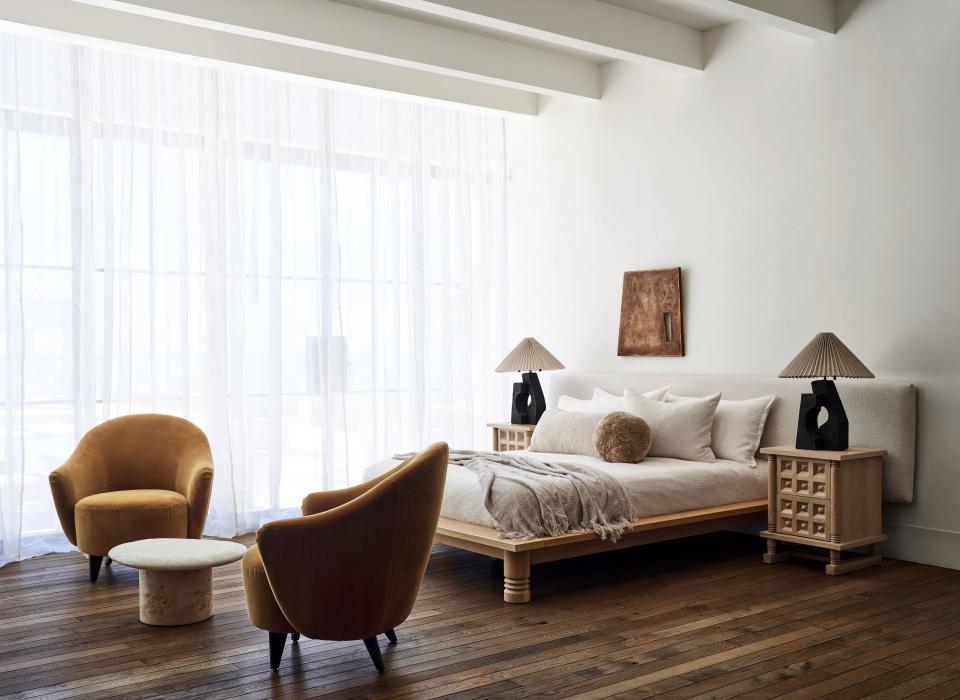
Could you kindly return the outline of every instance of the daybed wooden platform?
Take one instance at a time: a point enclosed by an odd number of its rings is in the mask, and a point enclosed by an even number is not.
[[[434,542],[504,560],[504,600],[509,603],[527,603],[531,600],[530,565],[606,551],[740,527],[757,523],[766,523],[767,498],[638,519],[616,543],[601,540],[595,533],[579,533],[521,541],[500,539],[498,530],[441,517]]]
[[[578,534],[541,538],[522,542],[498,539],[498,530],[441,517],[435,538],[436,542],[504,560],[504,600],[511,603],[528,603],[531,597],[530,565],[599,552],[735,528],[756,523],[767,524],[767,502],[765,498],[639,519],[617,543],[603,542],[596,534]],[[551,406],[555,406],[557,397],[564,394],[580,398],[590,398],[597,387],[620,396],[627,387],[639,393],[667,385],[677,394],[685,396],[703,396],[719,392],[727,399],[737,400],[769,395],[778,396],[768,415],[761,446],[791,444],[796,433],[800,394],[810,386],[805,381],[762,377],[744,377],[728,375],[601,374],[564,371],[552,374],[550,384]],[[883,468],[883,498],[889,502],[911,502],[913,498],[916,427],[916,388],[908,383],[873,380],[869,382],[840,381],[840,389],[848,413],[871,418],[857,421],[851,428],[851,443],[882,447],[887,452]]]

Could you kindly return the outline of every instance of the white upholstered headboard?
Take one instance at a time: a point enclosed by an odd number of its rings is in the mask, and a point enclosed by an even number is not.
[[[724,398],[736,400],[769,395],[778,396],[767,421],[760,446],[795,443],[800,394],[810,391],[810,381],[769,377],[714,375],[596,374],[562,371],[546,373],[542,377],[549,378],[548,405],[555,407],[559,396],[565,394],[580,398],[590,398],[595,387],[614,393],[622,393],[625,387],[640,391],[646,391],[670,384],[674,393],[689,396],[702,396],[720,391]],[[912,502],[914,491],[916,428],[916,388],[913,384],[878,380],[838,380],[837,384],[850,424],[850,445],[883,448],[888,451],[884,464],[884,500],[894,502]]]

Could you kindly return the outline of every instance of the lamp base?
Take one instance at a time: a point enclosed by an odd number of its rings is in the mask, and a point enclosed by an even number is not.
[[[537,424],[546,409],[545,398],[537,374],[533,372],[522,373],[522,382],[514,383],[513,390],[511,417],[511,424]]]
[[[802,394],[800,405],[796,443],[797,449],[842,451],[848,449],[849,439],[849,423],[834,381],[823,379],[811,382],[813,392]],[[819,416],[821,409],[826,409],[828,416],[826,422],[819,424]]]
[[[511,404],[511,424],[524,424],[528,423],[527,412],[530,398],[527,386],[524,382],[517,382],[513,384],[513,392]]]

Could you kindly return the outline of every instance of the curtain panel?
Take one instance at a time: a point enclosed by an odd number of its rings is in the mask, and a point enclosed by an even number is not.
[[[496,415],[508,393],[493,369],[506,349],[505,143],[503,118],[318,87],[312,84],[24,36],[0,34],[0,491],[0,563],[69,547],[59,528],[46,479],[86,431],[101,421],[129,413],[158,412],[188,417],[208,434],[215,459],[214,491],[206,533],[223,537],[251,531],[266,519],[295,512],[305,493],[357,483],[370,463],[441,439],[460,447],[485,445],[484,420]]]

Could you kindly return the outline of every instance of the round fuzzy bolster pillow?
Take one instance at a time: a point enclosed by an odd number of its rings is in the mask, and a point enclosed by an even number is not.
[[[593,435],[593,444],[598,455],[607,462],[638,463],[643,460],[650,448],[652,440],[652,432],[647,422],[640,417],[630,413],[619,411],[604,416],[597,425]]]

